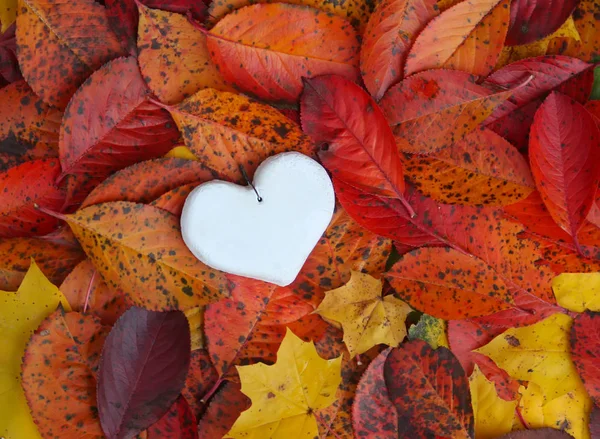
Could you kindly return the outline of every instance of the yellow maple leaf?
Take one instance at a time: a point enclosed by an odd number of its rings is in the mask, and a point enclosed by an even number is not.
[[[600,311],[600,273],[564,273],[555,277],[552,282],[552,287],[556,298],[559,305],[569,310],[577,312],[584,312],[586,309],[592,311]]]
[[[492,439],[508,433],[512,430],[513,423],[517,401],[507,401],[499,397],[494,384],[486,378],[476,364],[469,380],[471,397],[475,420],[475,439]]]
[[[16,0],[0,0],[0,20],[1,24],[0,29],[0,33],[4,33],[12,23],[16,20],[18,1]]]
[[[41,438],[31,416],[20,382],[21,360],[30,337],[39,324],[61,304],[65,309],[70,311],[70,307],[65,297],[44,275],[33,260],[17,292],[10,292],[0,291],[0,437],[7,439],[32,439]]]
[[[336,399],[336,392],[341,382],[341,372],[342,356],[327,361],[319,357],[313,343],[304,342],[288,329],[278,351],[276,364],[270,366],[260,363],[248,366],[237,366],[242,386],[240,390],[252,400],[252,406],[242,413],[226,436],[227,438],[268,439],[314,438],[319,436],[317,421],[315,411],[332,405]]]
[[[566,429],[577,439],[589,439],[587,423],[591,401],[575,368],[570,355],[570,330],[573,320],[565,314],[557,313],[533,325],[520,328],[510,328],[476,351],[489,357],[512,377],[538,386],[540,390],[535,392],[535,399],[532,395],[526,402],[527,407],[543,406],[543,426],[556,428],[567,427],[565,420],[572,426],[583,426],[578,431]],[[576,394],[578,403],[571,403]],[[532,411],[530,417],[535,416]],[[532,387],[532,392],[537,388]],[[536,416],[540,419],[539,412]]]
[[[343,340],[346,345],[351,356],[364,353],[372,347],[381,343],[394,347],[399,345],[406,336],[405,318],[412,310],[409,305],[391,295],[382,298],[382,282],[364,273],[353,271],[347,284],[341,287],[327,292],[325,297],[315,312],[324,318],[341,324],[343,331]]]

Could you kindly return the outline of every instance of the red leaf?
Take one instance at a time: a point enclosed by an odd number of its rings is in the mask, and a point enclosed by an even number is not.
[[[208,352],[204,349],[199,349],[192,351],[191,356],[190,365],[187,378],[182,393],[188,402],[196,418],[199,419],[204,411],[206,403],[203,398],[218,380],[218,374],[211,362]]]
[[[16,28],[16,23],[13,23],[4,33],[0,35],[0,79],[4,79],[8,83],[19,81],[22,77],[16,54],[17,47],[16,46],[16,38],[15,34]]]
[[[405,422],[412,426],[411,430],[418,434],[409,437],[422,437],[437,436],[467,439],[474,437],[474,421],[468,379],[459,362],[449,350],[443,347],[433,350],[426,342],[417,339],[403,344],[389,353],[384,368],[384,377],[389,396],[398,413],[400,420],[399,424]]]
[[[512,0],[510,8],[510,23],[505,45],[524,45],[543,38],[551,34],[559,28],[571,14],[579,2],[579,0]]]
[[[157,207],[174,215],[180,217],[186,200],[191,191],[199,184],[191,183],[173,189],[165,193],[150,203],[150,205]]]
[[[190,361],[190,338],[188,321],[183,313],[177,311],[167,312],[155,312],[133,307],[128,310],[117,322],[108,336],[102,354],[98,375],[98,408],[102,429],[109,439],[130,437],[144,430],[164,416],[177,398],[184,385]]]
[[[35,208],[35,204],[53,211],[61,211],[65,198],[65,192],[54,185],[60,171],[60,166],[57,159],[42,159],[28,162],[15,167],[0,175],[0,238],[31,236],[47,234],[57,227],[58,220]]]
[[[562,94],[552,93],[544,102],[536,113],[530,135],[530,159],[533,176],[545,204],[556,223],[573,237],[576,246],[580,252],[577,235],[595,201],[596,192],[600,178],[600,132],[593,118],[582,105]]]
[[[502,436],[497,439],[574,439],[571,435],[563,431],[558,430],[551,428],[542,428],[540,429],[515,431],[503,436]]]
[[[571,355],[574,364],[582,380],[587,391],[596,404],[600,406],[600,313],[596,312],[586,311],[575,318],[571,331]]]
[[[305,80],[305,87],[301,97],[301,113],[303,130],[317,143],[323,145],[319,154],[322,163],[336,178],[370,193],[404,200],[404,182],[400,157],[391,131],[382,112],[371,97],[355,84],[339,76],[328,75]]]
[[[74,95],[66,109],[61,129],[60,146],[60,157],[64,175],[88,173],[105,176],[116,170],[137,162],[165,154],[176,144],[179,134],[174,122],[167,111],[150,102],[148,89],[142,78],[135,57],[117,59],[106,64],[92,75]]]
[[[249,408],[251,404],[249,398],[240,391],[240,384],[232,382],[226,382],[211,400],[206,412],[198,424],[199,439],[212,439],[221,438],[227,434],[239,416],[241,412]]]
[[[409,50],[417,36],[430,20],[440,13],[435,0],[386,0],[378,3],[370,18],[365,31],[361,48],[361,69],[364,82],[371,95],[377,100],[381,99],[389,87],[397,83],[404,77],[404,66]]]
[[[589,426],[591,439],[595,439],[600,438],[600,406],[594,405],[591,412],[590,417]]]
[[[165,439],[169,438],[186,439],[198,439],[198,433],[197,422],[186,399],[181,394],[175,402],[164,416],[147,430],[147,439]]]

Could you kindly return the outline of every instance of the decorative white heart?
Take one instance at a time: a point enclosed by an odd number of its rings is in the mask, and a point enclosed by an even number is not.
[[[193,254],[206,265],[225,272],[270,282],[283,287],[292,283],[331,220],[335,204],[335,197],[332,183],[326,171],[318,162],[300,153],[288,152],[268,158],[256,170],[253,184],[263,201],[258,201],[257,195],[251,186],[241,186],[219,180],[211,181],[200,185],[191,192],[186,200],[181,217],[181,230],[184,241]]]

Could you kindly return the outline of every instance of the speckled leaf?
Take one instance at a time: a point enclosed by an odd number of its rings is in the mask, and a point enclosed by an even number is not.
[[[257,4],[237,10],[226,16],[216,24],[207,35],[207,43],[212,58],[225,79],[236,85],[243,91],[251,93],[263,99],[279,101],[296,101],[302,91],[302,78],[328,74],[339,74],[351,80],[359,81],[359,46],[356,32],[349,22],[337,16],[308,7],[279,3],[269,4]]]
[[[16,23],[13,23],[6,31],[0,34],[0,88],[8,84],[21,80],[22,78],[16,54]]]
[[[417,36],[430,20],[440,13],[435,0],[384,0],[377,5],[370,18],[366,28],[361,47],[360,62],[362,77],[367,89],[376,100],[380,100],[389,87],[396,84],[403,78],[405,63],[409,50]]]
[[[67,226],[66,230],[58,230],[52,234],[40,237],[0,239],[0,289],[6,291],[16,291],[30,265],[30,259],[34,259],[46,277],[55,285],[59,285],[73,268],[86,256]]]
[[[123,295],[120,291],[109,288],[98,273],[89,259],[85,259],[76,266],[65,279],[59,287],[60,291],[64,294],[73,310],[79,312],[90,313],[97,317],[105,325],[113,325],[116,321],[129,307]]]
[[[186,200],[188,196],[197,185],[196,183],[186,184],[187,185],[180,186],[165,193],[150,203],[151,205],[171,213],[176,216],[180,217]]]
[[[60,173],[60,166],[57,159],[41,159],[21,164],[0,175],[0,237],[4,238],[42,235],[50,232],[55,229],[58,223],[56,219],[36,209],[35,204],[51,210],[58,211],[62,209],[66,193],[55,185],[55,181]]]
[[[380,439],[399,439],[399,417],[389,397],[384,377],[384,366],[392,349],[387,349],[372,361],[358,383],[352,409],[352,420],[355,436],[361,438],[376,437]]]
[[[206,266],[193,256],[181,238],[180,228],[178,219],[172,215],[155,207],[127,202],[112,202],[88,207],[65,218],[90,259],[109,287],[124,292],[133,303],[153,310],[187,309],[217,300],[228,295],[224,275]]]
[[[209,390],[214,386],[217,381],[218,377],[216,370],[212,364],[207,349],[196,349],[191,352],[190,366],[184,387],[181,393],[186,399],[195,417],[199,419],[204,412],[206,407],[206,403],[203,399]]]
[[[591,437],[595,439],[600,436],[600,406],[595,405],[592,409],[590,416],[589,425],[590,433]]]
[[[132,165],[115,173],[105,180],[92,191],[83,202],[81,207],[86,207],[97,204],[114,201],[128,201],[140,203],[149,203],[171,190],[185,184],[192,183],[198,184],[212,179],[211,175],[199,162],[178,158],[160,158],[152,160],[144,161]]]
[[[562,94],[554,92],[544,102],[536,113],[530,136],[530,159],[533,176],[545,205],[556,223],[572,237],[577,248],[578,246],[577,233],[583,225],[590,210],[595,201],[596,192],[600,178],[600,132],[594,119],[581,104]]]
[[[3,104],[0,108],[0,171],[4,171],[9,168],[25,161],[54,157],[58,156],[58,136],[62,113],[46,104],[38,98],[24,81],[17,81],[0,90],[0,100]]]
[[[297,125],[274,108],[250,99],[244,96],[205,88],[179,105],[168,107],[182,134],[186,145],[216,177],[239,183],[247,183],[238,166],[243,166],[250,179],[260,163],[269,156],[286,151],[296,151],[310,155],[314,147],[310,140]]]
[[[128,310],[117,322],[106,339],[98,371],[98,410],[103,431],[109,439],[118,438],[128,438],[148,428],[166,414],[177,398],[184,385],[190,362],[190,339],[188,322],[183,313],[177,311],[167,312],[156,312],[134,307]]]
[[[526,44],[541,39],[557,30],[571,14],[579,2],[579,0],[563,0],[559,1],[553,0],[512,0],[510,7],[510,24],[506,40],[506,45],[515,45]]]
[[[432,70],[413,75],[389,90],[379,103],[391,127],[400,150],[413,153],[430,153],[455,143],[477,127],[489,116],[496,107],[512,95],[516,89],[523,88],[523,78],[517,78],[506,88],[485,87],[476,83],[477,77],[459,71],[441,70]]]
[[[89,78],[75,94],[67,106],[61,127],[60,140],[60,157],[64,175],[71,174],[91,173],[98,175],[107,175],[116,170],[139,161],[163,155],[175,145],[179,138],[179,134],[169,114],[163,109],[149,101],[149,92],[140,74],[136,60],[132,57],[115,59],[104,65]]]
[[[428,156],[416,156],[404,157],[403,162],[406,176],[418,189],[426,195],[446,204],[491,205],[503,205],[512,204],[528,196],[534,189],[534,183],[527,162],[517,149],[493,131],[484,128],[474,130],[462,140]]]
[[[82,0],[75,4],[53,0],[19,0],[20,13],[17,18],[17,53],[21,70],[26,81],[42,100],[59,108],[64,108],[73,94],[82,82],[94,71],[109,60],[122,54],[122,48],[119,41],[109,27],[105,9],[93,0]]]
[[[418,36],[411,49],[406,62],[405,72],[407,76],[425,70],[437,68],[445,68],[465,71],[480,76],[486,76],[492,72],[501,52],[508,29],[510,13],[510,0],[466,0],[446,10],[429,22],[425,28]]]
[[[251,400],[240,391],[240,384],[232,382],[226,381],[220,389],[211,400],[206,411],[198,425],[199,439],[209,439],[222,438],[229,431],[240,414],[242,412],[250,407]]]
[[[198,432],[197,421],[186,399],[181,394],[165,415],[147,430],[147,439],[163,439],[167,438],[190,439],[198,439]]]
[[[384,275],[400,297],[416,309],[445,320],[466,318],[487,315],[511,308],[512,300],[510,293],[504,282],[489,265],[482,261],[450,248],[438,248],[417,249],[406,254]]]
[[[392,133],[383,114],[373,99],[362,88],[340,76],[328,75],[305,80],[305,86],[301,99],[301,114],[303,130],[320,146],[319,159],[335,178],[373,194],[404,200],[404,181],[401,162]]]
[[[184,15],[147,7],[143,3],[138,3],[140,19],[139,23],[137,47],[139,52],[139,63],[142,74],[149,87],[160,100],[167,104],[176,104],[203,88],[213,88],[226,91],[232,91],[231,87],[225,83],[218,69],[211,61],[207,44],[207,37],[189,21]]]
[[[474,423],[468,379],[459,362],[449,350],[443,347],[434,350],[423,340],[412,340],[391,351],[386,360],[384,368],[384,377],[390,400],[395,407],[401,420],[408,423],[417,434],[411,437],[447,436],[457,439],[469,439],[474,437]]]
[[[102,326],[96,318],[76,312],[66,313],[61,307],[43,321],[32,336],[27,346],[23,360],[22,373],[23,388],[34,419],[43,437],[80,437],[100,439],[104,437],[100,424],[96,407],[96,377],[100,355],[105,338],[108,334],[108,328]]]
[[[597,405],[600,405],[600,313],[596,312],[587,311],[576,316],[572,325],[570,335],[571,357],[588,393]]]
[[[17,0],[3,0],[0,6],[0,33],[4,32],[13,24],[16,19],[17,13]]]
[[[498,438],[499,439],[571,439],[574,437],[563,431],[558,430],[551,428],[542,428],[540,429],[536,429],[516,431],[509,433]]]

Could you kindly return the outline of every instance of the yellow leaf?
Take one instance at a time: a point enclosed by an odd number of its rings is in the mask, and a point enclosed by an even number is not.
[[[193,351],[204,347],[204,307],[200,306],[201,307],[195,307],[185,311],[186,318],[187,318],[190,329],[191,341],[191,350]]]
[[[492,439],[508,433],[512,430],[513,422],[517,401],[507,401],[499,397],[494,384],[486,378],[477,365],[475,365],[473,372],[469,378],[471,398],[475,419],[475,439]]]
[[[32,439],[41,438],[31,416],[21,385],[20,374],[21,362],[27,342],[34,331],[44,319],[54,311],[61,302],[66,310],[70,311],[70,307],[66,299],[56,286],[49,282],[33,260],[17,292],[10,292],[0,291],[0,437],[7,439]]]
[[[584,312],[586,309],[592,311],[600,311],[600,273],[564,273],[555,277],[552,282],[552,287],[556,298],[559,305],[569,310],[577,312]]]
[[[437,318],[427,314],[423,314],[416,325],[412,325],[409,329],[408,336],[412,340],[417,338],[426,341],[434,350],[441,346],[449,348],[449,344],[447,336],[447,324],[445,320]]]
[[[341,287],[327,292],[326,296],[315,312],[326,319],[341,323],[344,334],[343,339],[351,356],[364,353],[375,345],[382,343],[393,347],[399,345],[406,336],[405,318],[412,310],[407,304],[391,295],[382,298],[382,282],[364,273],[353,271],[347,284]]]
[[[185,146],[176,146],[168,152],[165,156],[166,157],[180,158],[190,160],[198,161],[198,158]]]
[[[590,435],[588,430],[589,414],[592,404],[583,386],[553,399],[548,400],[542,388],[532,381],[527,387],[522,386],[518,389],[521,396],[519,404],[519,412],[529,428],[539,428],[548,427],[558,429],[564,429],[576,439],[589,439]]]
[[[313,343],[305,343],[288,329],[277,354],[277,362],[271,366],[260,363],[249,366],[237,366],[242,386],[240,390],[252,400],[252,406],[242,413],[226,436],[227,438],[268,439],[314,438],[319,436],[317,422],[314,412],[332,405],[336,399],[336,392],[341,382],[341,372],[342,356],[327,361],[319,357]]]
[[[12,24],[16,20],[17,10],[17,0],[0,0],[0,20],[1,24],[0,29],[0,33],[4,33]]]

